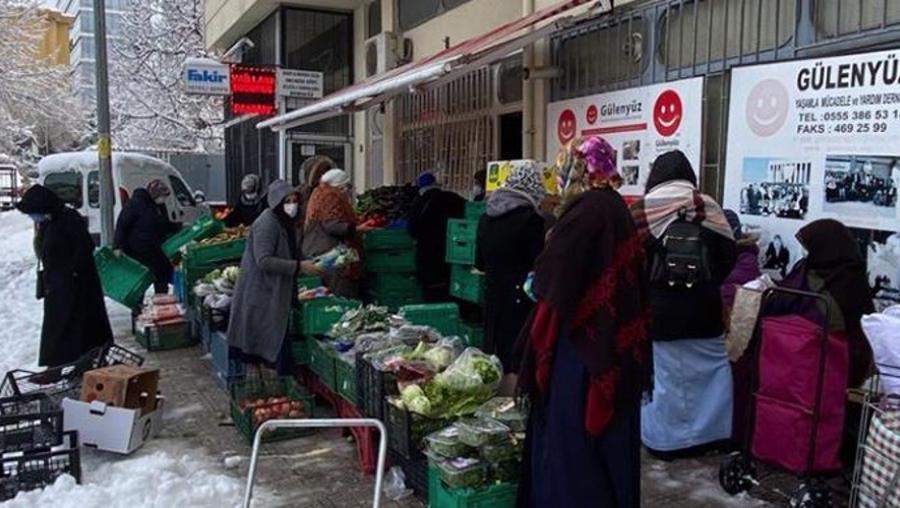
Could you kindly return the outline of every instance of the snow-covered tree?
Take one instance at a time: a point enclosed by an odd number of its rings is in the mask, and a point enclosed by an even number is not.
[[[77,147],[83,142],[88,125],[85,110],[71,88],[71,70],[68,66],[54,64],[50,59],[40,57],[39,48],[49,22],[36,3],[20,0],[0,0],[0,152],[21,164],[33,163],[35,157],[43,154]]]
[[[113,142],[116,146],[125,149],[165,149],[221,151],[223,142],[222,123],[223,111],[222,98],[186,95],[181,80],[182,65],[186,58],[207,56],[203,36],[203,0],[132,0],[123,16],[120,36],[109,44],[111,57],[110,88]]]

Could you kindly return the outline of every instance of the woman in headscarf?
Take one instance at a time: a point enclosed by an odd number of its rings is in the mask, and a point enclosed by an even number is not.
[[[258,175],[252,174],[248,174],[241,180],[241,193],[237,203],[232,208],[232,210],[226,218],[225,222],[228,227],[245,226],[250,226],[259,216],[266,207],[266,202],[265,197],[262,193],[260,180]]]
[[[512,353],[515,341],[533,306],[532,302],[523,289],[525,281],[544,245],[545,229],[544,220],[539,212],[539,207],[546,194],[541,178],[541,170],[536,163],[530,162],[525,165],[516,167],[509,176],[504,186],[491,194],[486,204],[486,213],[480,220],[477,239],[478,246],[477,267],[485,273],[485,306],[484,327],[486,351],[499,357],[507,374],[515,374],[520,366],[512,362]]]
[[[36,225],[36,253],[43,269],[37,273],[44,278],[37,285],[44,290],[37,296],[44,299],[44,313],[41,337],[39,364],[46,367],[54,367],[76,361],[92,349],[113,342],[113,336],[105,306],[102,288],[93,257],[94,244],[87,228],[87,221],[74,210],[66,207],[61,199],[48,188],[35,184],[24,195],[16,206],[18,210],[32,218]]]
[[[737,255],[736,263],[734,268],[722,284],[721,291],[725,315],[729,315],[734,302],[736,292],[738,287],[758,278],[762,275],[759,263],[760,250],[758,245],[759,235],[744,232],[739,216],[732,210],[725,210],[724,212],[736,241]]]
[[[632,210],[638,230],[648,254],[648,271],[650,278],[651,337],[653,341],[654,373],[654,398],[642,410],[642,439],[645,446],[663,459],[697,451],[730,439],[732,427],[732,378],[724,340],[724,327],[720,286],[736,264],[736,248],[732,230],[722,210],[714,200],[698,191],[695,172],[682,151],[671,151],[656,159],[648,179],[645,196],[634,205]],[[676,250],[690,244],[686,252]],[[682,264],[686,253],[690,260]]]
[[[233,296],[229,326],[227,333],[229,346],[237,350],[244,362],[274,369],[284,375],[292,374],[292,358],[290,341],[286,339],[290,310],[295,298],[296,277],[300,274],[316,275],[320,273],[309,261],[301,261],[296,235],[296,222],[299,214],[300,194],[285,181],[277,180],[269,186],[267,197],[269,206],[252,225],[240,266],[240,276]]]
[[[331,169],[322,176],[320,183],[313,191],[307,207],[302,244],[304,257],[313,258],[326,253],[340,244],[344,244],[362,254],[361,244],[358,234],[365,232],[357,227],[358,218],[352,203],[352,188],[349,175],[341,169]],[[359,281],[362,275],[362,264],[357,262],[325,275],[326,286],[336,295],[352,298],[357,298],[359,291]]]
[[[321,177],[336,166],[333,160],[325,156],[313,156],[302,163],[300,170],[304,177],[301,195],[301,204],[300,223],[302,227],[305,218],[308,204],[316,187],[320,184]]]
[[[650,385],[651,353],[647,330],[646,284],[643,270],[644,250],[627,207],[617,190],[622,180],[616,170],[614,150],[601,137],[573,141],[559,158],[560,177],[567,200],[564,210],[536,264],[534,288],[537,299],[534,312],[523,330],[525,356],[519,379],[520,390],[530,397],[532,406],[518,498],[519,507],[640,507],[640,399]]]

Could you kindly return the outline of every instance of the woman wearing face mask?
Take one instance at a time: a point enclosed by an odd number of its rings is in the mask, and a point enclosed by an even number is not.
[[[259,176],[252,174],[248,174],[242,179],[241,186],[241,194],[239,199],[225,220],[225,224],[229,227],[244,226],[250,226],[259,216],[266,207],[265,196],[261,193]]]
[[[43,280],[38,286],[44,301],[44,318],[41,335],[39,364],[48,368],[76,361],[91,349],[113,342],[113,337],[108,318],[101,285],[93,259],[94,245],[87,228],[87,222],[76,211],[66,207],[57,195],[41,185],[33,185],[16,206],[19,211],[30,216],[36,223],[36,253],[43,269]]]
[[[136,189],[131,197],[124,205],[117,221],[114,240],[114,248],[118,256],[123,253],[145,265],[155,276],[155,290],[158,295],[168,293],[168,286],[172,279],[173,269],[171,262],[161,248],[167,237],[180,229],[180,225],[169,221],[165,206],[166,198],[171,195],[170,189],[161,180],[152,180],[145,189]]]
[[[239,351],[244,362],[275,369],[281,374],[291,374],[293,364],[289,341],[285,340],[291,307],[295,297],[296,278],[299,274],[318,275],[318,271],[312,263],[300,260],[296,230],[296,226],[300,205],[300,194],[286,182],[278,179],[269,186],[267,197],[269,206],[252,225],[240,266],[240,276],[233,295],[231,315],[227,334],[229,345]]]
[[[342,243],[362,253],[358,234],[367,231],[357,227],[358,219],[352,203],[352,194],[350,178],[346,172],[340,169],[331,169],[321,177],[320,183],[314,190],[307,205],[303,239],[303,253],[308,259],[322,255]],[[358,297],[359,287],[359,280],[362,274],[362,263],[355,263],[326,276],[325,281],[327,286],[336,295],[352,298]]]

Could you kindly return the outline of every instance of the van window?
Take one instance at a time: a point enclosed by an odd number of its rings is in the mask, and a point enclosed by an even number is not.
[[[91,171],[88,175],[88,185],[87,189],[88,199],[88,204],[90,208],[99,208],[100,204],[100,192],[99,171]]]
[[[44,180],[44,186],[51,190],[66,203],[79,210],[84,204],[83,198],[82,177],[80,172],[70,171],[58,173],[52,173],[46,176]]]
[[[192,207],[196,206],[196,203],[188,188],[181,179],[170,175],[169,178],[173,193],[181,206],[188,207]]]

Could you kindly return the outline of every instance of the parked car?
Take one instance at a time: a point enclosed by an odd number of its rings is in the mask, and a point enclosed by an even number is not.
[[[13,208],[18,201],[19,195],[19,180],[17,171],[15,166],[7,164],[0,164],[0,210],[8,210]]]
[[[171,221],[189,225],[200,215],[210,213],[202,192],[193,192],[177,169],[165,162],[150,156],[126,152],[112,152],[113,183],[115,199],[114,214],[117,217],[125,203],[136,189],[145,187],[151,180],[158,179],[166,183],[172,191],[165,204]],[[99,162],[97,153],[92,151],[53,154],[45,157],[37,165],[38,182],[54,191],[67,203],[87,218],[91,235],[100,235],[100,205]]]

